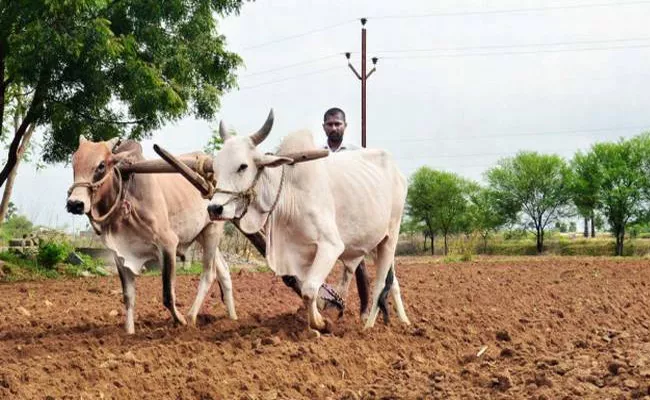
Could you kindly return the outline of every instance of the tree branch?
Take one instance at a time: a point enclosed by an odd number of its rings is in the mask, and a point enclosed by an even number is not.
[[[41,106],[44,100],[46,91],[47,81],[49,78],[46,73],[41,73],[41,78],[37,86],[35,93],[28,111],[18,129],[15,133],[9,149],[7,162],[0,173],[0,187],[2,187],[6,181],[9,175],[17,163],[19,146],[30,124],[36,120],[38,110]]]

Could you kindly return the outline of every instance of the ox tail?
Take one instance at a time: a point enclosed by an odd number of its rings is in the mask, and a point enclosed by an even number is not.
[[[380,294],[378,300],[378,306],[382,313],[384,323],[387,324],[389,323],[389,316],[387,304],[386,300],[389,293],[393,284],[394,278],[394,263],[389,270],[385,281],[385,285]]]

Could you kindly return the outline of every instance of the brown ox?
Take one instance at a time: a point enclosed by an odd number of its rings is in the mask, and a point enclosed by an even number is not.
[[[176,309],[174,288],[176,255],[182,256],[187,248],[196,240],[203,248],[203,271],[196,298],[188,314],[191,324],[195,323],[198,312],[216,276],[218,277],[223,299],[230,318],[236,319],[230,274],[226,263],[218,248],[223,229],[223,222],[215,223],[209,220],[207,209],[208,203],[188,181],[178,174],[132,174],[122,177],[118,164],[144,160],[141,147],[137,142],[128,141],[116,147],[116,139],[106,142],[93,142],[80,137],[79,146],[72,159],[74,182],[68,194],[66,209],[72,214],[86,214],[105,246],[113,251],[122,286],[126,313],[125,330],[130,334],[134,334],[135,277],[141,270],[144,263],[150,260],[158,260],[162,268],[163,302],[177,323],[186,324],[185,318]]]

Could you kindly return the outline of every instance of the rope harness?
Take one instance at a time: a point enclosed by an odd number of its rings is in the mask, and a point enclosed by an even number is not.
[[[237,217],[239,219],[243,218],[246,214],[251,204],[257,199],[258,195],[255,188],[264,170],[264,167],[260,167],[250,187],[243,191],[238,192],[225,190],[217,188],[214,188],[214,193],[228,194],[232,196],[229,200],[222,204],[223,207],[233,202],[239,200],[243,200],[245,203],[245,209],[241,216]],[[281,172],[281,177],[279,187],[273,203],[268,210],[261,210],[261,212],[271,214],[277,205],[282,191],[285,178],[285,167],[283,164]]]
[[[93,182],[85,181],[72,183],[74,184],[68,189],[68,198],[76,187],[86,187],[90,192],[90,211],[87,215],[95,230],[98,231],[98,226],[100,227],[106,224],[109,219],[115,212],[124,199],[125,192],[123,189],[123,184],[121,172],[117,166],[112,167],[113,174],[108,172],[99,180]],[[118,183],[118,194],[114,203],[104,215],[98,216],[95,211],[94,206],[96,204],[95,200],[95,196],[98,190],[110,177],[117,177]]]

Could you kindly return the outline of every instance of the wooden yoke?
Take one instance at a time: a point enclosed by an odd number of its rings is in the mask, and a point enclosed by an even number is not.
[[[200,191],[205,198],[210,198],[214,195],[215,183],[212,178],[214,172],[212,156],[206,155],[199,155],[191,157],[176,157],[158,145],[154,144],[154,150],[163,160],[149,160],[141,161],[119,165],[120,172],[124,174],[135,173],[179,173],[185,177],[188,181]],[[314,149],[314,150],[278,155],[290,158],[294,160],[290,165],[322,158],[327,157],[330,152],[326,149]]]

